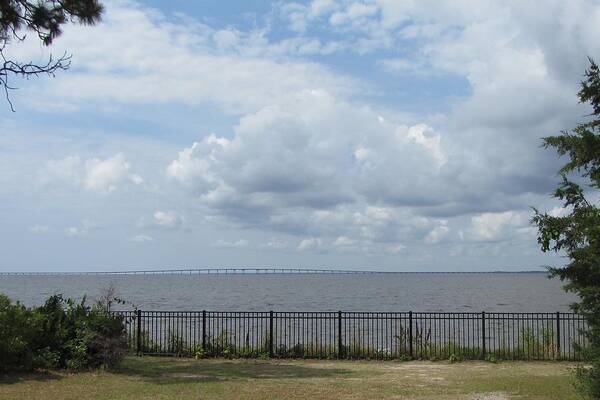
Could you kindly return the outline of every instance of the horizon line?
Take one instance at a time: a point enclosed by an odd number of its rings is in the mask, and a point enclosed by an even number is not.
[[[152,269],[144,270],[140,269],[105,271],[30,271],[18,272],[14,271],[0,272],[0,276],[27,276],[42,275],[46,276],[59,275],[142,275],[207,274],[421,274],[483,274],[506,273],[546,273],[547,270],[534,269],[514,270],[468,271],[395,271],[352,269],[331,269],[309,268],[279,268],[275,267],[265,268],[218,268]],[[547,266],[540,266],[539,268],[547,268]]]

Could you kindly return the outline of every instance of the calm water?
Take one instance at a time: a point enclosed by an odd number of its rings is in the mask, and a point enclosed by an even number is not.
[[[568,305],[575,300],[574,296],[564,293],[560,282],[538,273],[490,274],[411,274],[338,275],[326,274],[266,274],[118,276],[0,276],[0,291],[12,298],[28,305],[38,305],[51,294],[61,293],[65,296],[79,298],[86,294],[91,298],[99,296],[104,288],[114,285],[119,296],[128,300],[144,310],[176,310],[257,311],[319,311],[338,310],[361,311],[442,311],[539,312],[568,311]]]

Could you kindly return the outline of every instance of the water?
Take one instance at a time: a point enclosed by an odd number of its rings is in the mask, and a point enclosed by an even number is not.
[[[0,292],[27,305],[39,305],[50,295],[60,293],[68,297],[80,298],[87,294],[89,298],[97,298],[111,283],[116,289],[118,295],[144,310],[170,310],[174,311],[193,310],[236,311],[329,311],[336,310],[359,311],[437,311],[542,312],[569,311],[568,305],[577,299],[562,290],[560,280],[548,279],[545,273],[453,274],[394,274],[343,275],[325,274],[254,274],[200,275],[44,276],[0,276]]]

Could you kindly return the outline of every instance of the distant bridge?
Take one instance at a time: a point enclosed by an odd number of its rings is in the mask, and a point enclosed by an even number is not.
[[[300,273],[317,274],[323,274],[327,273],[336,274],[356,274],[379,273],[375,271],[344,270],[324,269],[285,268],[201,268],[187,269],[167,269],[145,270],[100,271],[74,271],[52,272],[0,272],[0,275],[156,275],[175,274],[182,275],[205,274],[256,274],[291,273],[296,274]]]
[[[294,268],[209,268],[179,269],[134,270],[110,271],[74,271],[40,272],[0,272],[0,276],[53,276],[76,275],[165,275],[169,274],[184,275],[217,274],[424,274],[469,274],[478,273],[482,274],[497,273],[527,273],[540,272],[544,273],[547,271],[437,271],[386,271],[364,270],[322,269]]]

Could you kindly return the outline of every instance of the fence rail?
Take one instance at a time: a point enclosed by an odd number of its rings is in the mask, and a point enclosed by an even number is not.
[[[584,360],[587,341],[582,331],[588,327],[583,317],[572,313],[502,313],[424,312],[273,312],[155,311],[115,311],[124,318],[130,350],[140,354],[151,354],[208,357],[217,356],[252,357],[377,359],[447,359],[453,357],[461,359],[574,360]]]

